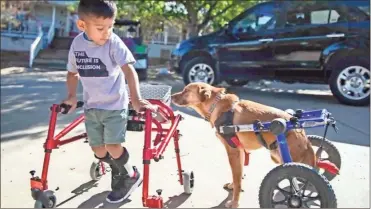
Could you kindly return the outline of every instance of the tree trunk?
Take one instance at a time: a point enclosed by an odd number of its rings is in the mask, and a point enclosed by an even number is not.
[[[198,18],[197,16],[198,12],[189,1],[187,1],[185,2],[185,6],[186,8],[188,13],[187,17],[188,21],[188,26],[189,36],[191,37],[198,36]]]
[[[189,35],[191,37],[198,36],[198,29],[197,24],[192,24],[191,22],[188,27]]]

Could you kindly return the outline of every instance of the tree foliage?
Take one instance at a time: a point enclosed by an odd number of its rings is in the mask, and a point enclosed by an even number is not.
[[[160,26],[160,22],[171,22],[173,26],[187,29],[191,36],[195,36],[202,32],[214,30],[222,26],[234,17],[251,6],[262,1],[254,0],[256,1],[238,0],[202,0],[192,1],[188,0],[162,1],[136,1],[118,0],[119,15],[126,15],[130,16],[134,19],[140,19],[143,24],[147,21],[154,26]]]
[[[196,36],[200,33],[210,32],[221,27],[240,13],[253,5],[267,0],[147,0],[143,1],[139,0],[117,0],[118,13],[118,17],[129,17],[134,20],[140,20],[145,31],[152,31],[161,30],[166,23],[176,28],[180,31],[187,30],[190,36]]]

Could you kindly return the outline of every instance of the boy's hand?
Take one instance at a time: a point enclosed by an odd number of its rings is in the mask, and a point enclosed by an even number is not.
[[[62,104],[70,105],[71,107],[67,114],[71,113],[72,112],[76,109],[77,103],[77,97],[75,96],[69,96],[68,98],[62,101]]]
[[[132,101],[132,105],[135,111],[137,112],[141,112],[147,109],[151,110],[153,112],[157,111],[157,106],[153,105],[149,102],[146,100],[140,99],[142,100]]]

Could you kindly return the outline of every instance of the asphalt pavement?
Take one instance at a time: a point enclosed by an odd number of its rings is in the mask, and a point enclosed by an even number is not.
[[[46,138],[49,119],[49,107],[54,103],[58,103],[65,97],[65,72],[25,72],[23,73],[1,75],[1,207],[33,207],[34,201],[30,194],[29,170],[36,170],[36,175],[41,175],[44,154],[43,145]],[[342,157],[341,175],[336,177],[331,183],[337,196],[339,208],[369,208],[369,186],[370,112],[369,107],[355,107],[343,105],[334,99],[326,85],[314,85],[271,83],[266,86],[253,83],[241,88],[228,88],[228,91],[236,93],[242,98],[252,100],[283,109],[291,108],[308,110],[325,108],[331,112],[336,119],[339,130],[337,135],[331,128],[327,136],[338,148]],[[165,152],[164,159],[157,163],[151,162],[149,195],[155,194],[156,189],[162,189],[165,207],[170,208],[180,207],[185,208],[193,207],[202,208],[221,208],[231,195],[221,187],[232,179],[226,152],[209,125],[192,110],[173,107],[176,114],[182,114],[185,119],[179,124],[179,129],[183,136],[180,140],[180,150],[183,169],[195,171],[195,187],[192,195],[183,195],[183,188],[177,181],[177,169],[173,144],[171,142]],[[105,198],[110,188],[110,174],[102,177],[101,181],[93,182],[89,176],[89,168],[93,160],[93,155],[88,145],[81,140],[61,147],[52,152],[48,177],[49,188],[56,191],[58,207],[67,208],[122,207],[141,208],[142,186],[125,203],[111,204],[105,202]],[[274,166],[266,150],[262,149],[251,154],[249,166],[245,167],[243,185],[244,191],[241,197],[240,208],[257,208],[259,187],[264,177]],[[143,132],[128,132],[126,145],[131,154],[131,163],[136,165],[142,172]],[[57,130],[58,132],[82,112],[78,110],[75,114],[58,116]],[[183,88],[182,82],[171,79],[165,79],[168,84],[173,86],[173,93]],[[323,135],[323,128],[307,130],[309,134]],[[84,125],[79,125],[70,135],[84,131]],[[82,96],[80,87],[78,97]]]

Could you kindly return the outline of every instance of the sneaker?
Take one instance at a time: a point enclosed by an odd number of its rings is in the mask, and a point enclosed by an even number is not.
[[[111,191],[108,195],[107,194],[106,201],[113,204],[115,203],[119,203],[123,201],[124,199],[124,198],[121,191],[119,190],[115,190]]]
[[[139,172],[135,166],[133,166],[134,174],[133,178],[126,175],[124,176],[120,176],[120,180],[117,183],[116,187],[119,187],[119,189],[115,189],[107,195],[106,201],[110,203],[119,203],[128,198],[135,190],[137,188],[140,186],[143,180]]]

